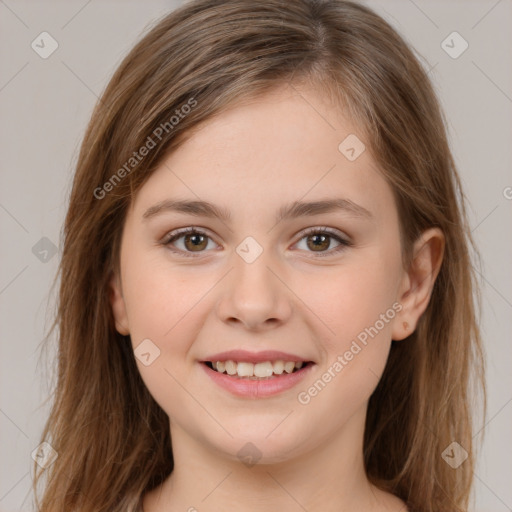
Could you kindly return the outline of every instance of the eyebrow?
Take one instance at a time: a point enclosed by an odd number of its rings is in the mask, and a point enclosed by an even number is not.
[[[305,216],[312,216],[324,213],[336,212],[340,210],[358,217],[369,219],[373,219],[373,215],[370,211],[348,199],[344,198],[332,198],[334,199],[319,200],[311,202],[307,202],[295,201],[280,208],[276,216],[275,222],[278,223],[284,220]],[[226,209],[205,201],[193,200],[179,200],[167,199],[156,204],[147,209],[143,215],[143,221],[152,218],[159,214],[170,211],[198,216],[214,218],[218,218],[226,222],[231,222],[231,213]]]

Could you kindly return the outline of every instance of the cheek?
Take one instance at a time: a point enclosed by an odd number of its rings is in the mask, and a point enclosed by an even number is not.
[[[308,305],[322,321],[322,337],[320,342],[324,355],[318,374],[300,389],[304,393],[297,399],[301,405],[310,404],[312,413],[318,406],[318,412],[336,403],[344,405],[338,409],[331,409],[338,421],[342,421],[365,403],[377,385],[385,367],[391,343],[392,324],[401,306],[395,301],[400,273],[400,262],[399,247],[384,249],[375,248],[357,253],[357,257],[348,259],[336,272],[316,280],[314,287],[309,286],[306,296]]]
[[[330,341],[326,347],[331,352],[342,349],[366,329],[376,324],[381,334],[385,337],[391,333],[391,320],[395,315],[395,311],[392,307],[396,299],[396,294],[398,282],[397,262],[387,262],[380,257],[363,259],[357,264],[340,267],[339,271],[324,275],[315,280],[315,286],[303,284],[305,288],[304,297],[309,307],[313,310],[324,326],[322,331]],[[380,323],[381,315],[385,315],[384,324]]]
[[[183,280],[176,272],[170,273],[170,266],[147,255],[127,251],[123,264],[123,292],[129,324],[131,341],[135,353],[137,365],[142,377],[152,394],[159,389],[166,389],[171,394],[174,387],[170,374],[174,374],[177,360],[182,366],[194,334],[190,331],[191,327],[187,322],[193,313],[194,305],[204,293],[204,286],[194,280]],[[151,355],[142,357],[141,353]],[[188,335],[183,334],[186,330]]]
[[[197,276],[198,271],[185,268],[175,269],[161,254],[154,257],[139,255],[133,255],[126,261],[124,282],[125,299],[132,337],[134,344],[141,339],[148,338],[152,339],[164,350],[182,351],[186,349],[185,339],[193,339],[193,334],[190,330],[191,326],[187,325],[188,336],[184,337],[177,334],[194,314],[194,309],[208,290],[214,283],[212,275]]]
[[[331,286],[328,296],[322,300],[318,297],[317,305],[324,304],[324,308],[314,310],[321,312],[322,318],[335,334],[330,333],[322,339],[322,346],[325,352],[325,357],[314,376],[302,385],[297,391],[296,399],[300,413],[306,418],[324,418],[325,431],[323,435],[327,438],[342,425],[346,424],[354,415],[362,414],[385,369],[391,343],[391,325],[396,312],[392,285],[382,272],[372,272],[368,270],[360,274],[350,273],[340,275],[338,286]]]
[[[197,316],[202,304],[201,299],[214,283],[211,275],[201,279],[187,278],[187,272],[173,270],[165,260],[132,255],[131,260],[126,262],[123,285],[130,327],[130,334],[139,372],[147,388],[155,400],[168,415],[174,417],[179,403],[179,416],[197,415],[193,402],[188,399],[184,389],[189,387],[190,371],[194,363],[189,355],[193,341],[197,338],[200,327]],[[151,355],[143,357],[139,356],[147,353]]]

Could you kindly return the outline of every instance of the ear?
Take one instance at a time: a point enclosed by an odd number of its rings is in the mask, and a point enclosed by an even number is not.
[[[128,320],[124,298],[122,293],[122,289],[119,277],[116,273],[112,273],[109,283],[109,300],[111,305],[117,331],[123,335],[128,335],[129,331]]]
[[[440,269],[444,254],[445,240],[443,232],[438,228],[430,228],[422,233],[414,245],[412,259],[408,269],[405,269],[397,300],[402,305],[402,309],[396,318],[392,331],[392,340],[402,340],[411,334],[416,328],[419,319],[428,306],[434,285]]]

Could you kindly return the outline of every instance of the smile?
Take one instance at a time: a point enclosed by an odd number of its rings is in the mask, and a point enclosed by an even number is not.
[[[271,350],[256,353],[243,350],[234,350],[216,354],[199,361],[200,365],[214,384],[233,395],[251,399],[268,397],[280,394],[298,385],[312,370],[316,365],[315,361],[308,360],[297,355]]]

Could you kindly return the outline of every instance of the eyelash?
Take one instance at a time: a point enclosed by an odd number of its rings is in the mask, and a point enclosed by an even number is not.
[[[328,251],[321,251],[317,253],[317,257],[322,257],[331,256],[340,252],[353,245],[351,242],[342,238],[333,230],[327,227],[313,227],[305,230],[297,243],[311,234],[323,234],[328,236],[341,244],[337,247]],[[176,249],[171,246],[171,243],[188,234],[197,234],[212,239],[207,233],[199,228],[193,227],[188,227],[168,234],[161,243],[175,253],[188,257],[198,257],[202,251],[198,251],[197,256],[189,251],[184,251]],[[315,251],[308,251],[313,253]]]

